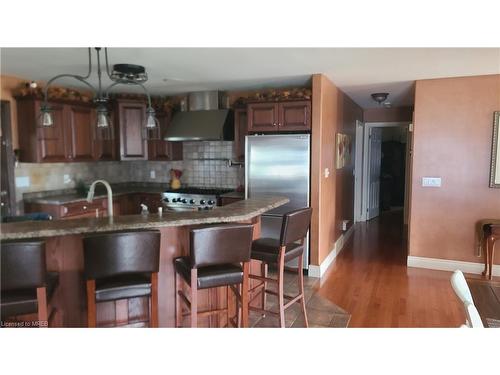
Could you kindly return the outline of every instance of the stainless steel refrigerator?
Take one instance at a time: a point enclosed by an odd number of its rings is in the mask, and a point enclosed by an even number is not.
[[[275,196],[284,196],[289,198],[290,202],[273,210],[267,212],[262,216],[261,229],[261,237],[279,238],[283,214],[289,211],[310,206],[310,134],[289,134],[285,135],[258,135],[246,136],[245,171],[245,194],[246,198],[270,195]],[[304,257],[304,268],[308,269],[309,259],[309,237],[308,235]],[[292,267],[297,265],[297,259],[286,265]]]

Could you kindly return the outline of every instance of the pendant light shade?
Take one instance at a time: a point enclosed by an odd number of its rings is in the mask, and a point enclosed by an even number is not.
[[[54,125],[53,112],[51,108],[47,106],[42,106],[41,111],[39,118],[39,125],[42,127],[50,127]]]
[[[150,130],[155,128],[159,127],[159,123],[156,117],[155,111],[153,108],[149,107],[146,112],[147,113],[146,120],[146,128]]]
[[[97,108],[96,113],[96,127],[99,128],[108,128],[111,126],[111,122],[108,111],[104,105],[101,105]]]

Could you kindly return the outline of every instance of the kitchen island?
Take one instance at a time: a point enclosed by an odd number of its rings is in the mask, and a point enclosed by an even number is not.
[[[172,261],[175,257],[189,254],[189,231],[192,225],[238,222],[254,223],[254,238],[260,237],[260,215],[270,210],[287,203],[289,199],[280,197],[264,197],[238,201],[229,205],[206,211],[174,212],[165,212],[161,215],[157,214],[141,215],[126,215],[112,217],[13,223],[1,224],[1,241],[43,238],[46,244],[47,270],[59,272],[59,286],[52,300],[52,305],[57,310],[51,326],[70,327],[86,327],[86,302],[85,281],[83,275],[83,247],[82,238],[87,234],[111,231],[122,231],[144,229],[158,229],[161,233],[160,266],[158,277],[159,305],[159,327],[175,327],[174,272]],[[112,301],[98,304],[97,313],[98,326],[111,326],[116,325],[143,326],[149,314],[148,299],[144,297],[127,300]],[[226,288],[218,288],[203,291],[199,298],[199,309],[222,307],[226,304]],[[225,324],[214,316],[199,319],[199,326],[216,326]],[[260,268],[259,264],[252,264],[252,272],[259,272]]]

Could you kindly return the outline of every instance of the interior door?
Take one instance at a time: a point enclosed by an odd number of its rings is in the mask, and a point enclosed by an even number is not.
[[[379,215],[380,211],[380,182],[381,160],[382,128],[374,128],[369,129],[368,159],[369,166],[368,181],[368,195],[367,218],[369,220]]]

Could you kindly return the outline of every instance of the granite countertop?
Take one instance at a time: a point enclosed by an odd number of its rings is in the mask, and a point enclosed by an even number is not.
[[[221,197],[234,198],[244,199],[245,198],[245,194],[244,192],[240,192],[235,191],[227,193],[221,195]]]
[[[87,197],[77,193],[75,189],[66,189],[64,190],[57,190],[26,193],[23,196],[23,200],[29,203],[48,204],[59,205],[85,201]],[[129,183],[111,184],[113,195],[113,197],[127,194],[138,193],[162,193],[168,188],[168,184],[164,183],[134,183]],[[103,185],[96,185],[94,199],[107,198],[107,191]]]
[[[0,239],[5,240],[51,237],[77,234],[94,233],[98,232],[157,228],[164,227],[180,226],[226,222],[236,222],[249,220],[270,210],[288,203],[290,199],[283,197],[262,197],[238,201],[231,204],[213,209],[208,211],[164,212],[161,216],[157,214],[141,215],[128,215],[99,218],[87,218],[64,220],[19,222],[15,223],[2,223]]]

